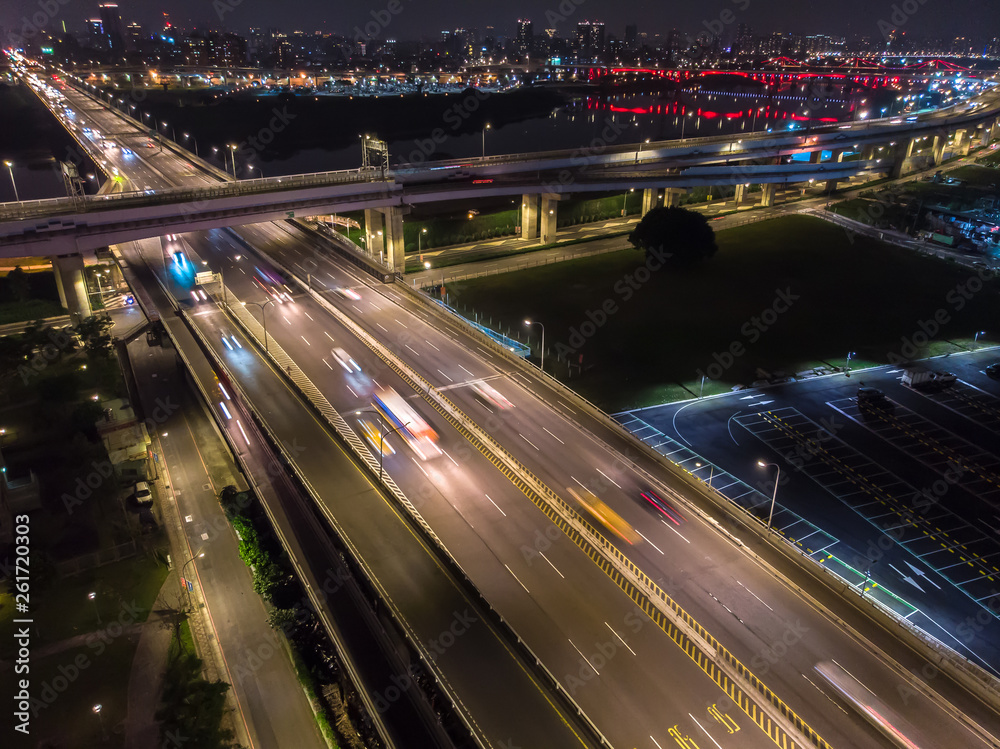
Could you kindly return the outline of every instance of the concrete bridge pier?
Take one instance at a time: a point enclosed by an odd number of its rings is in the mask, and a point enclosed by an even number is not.
[[[981,146],[985,148],[990,144],[994,136],[994,123],[988,123],[983,126],[981,137]]]
[[[744,199],[747,186],[746,184],[740,183],[735,186],[734,205],[738,208]]]
[[[777,185],[773,183],[766,183],[761,185],[762,189],[762,193],[760,207],[773,207],[776,194]]]
[[[815,151],[810,153],[810,157],[809,162],[813,164],[817,164],[822,162],[823,150]]]
[[[836,190],[840,180],[832,179],[826,181],[824,189],[824,193],[828,195],[832,193]]]
[[[845,152],[844,149],[838,149],[832,152],[831,161],[837,163],[842,163],[843,161]]]
[[[687,190],[680,188],[666,188],[664,191],[664,207],[679,207],[680,205],[681,196],[685,194]]]
[[[525,194],[522,196],[521,217],[521,238],[527,240],[535,240],[538,236],[538,196],[534,194]]]
[[[967,130],[963,129],[955,130],[953,146],[953,155],[963,157],[968,155],[971,143]]]
[[[405,273],[405,251],[403,225],[404,208],[399,206],[390,206],[383,209],[384,229],[385,262],[392,270],[401,273]]]
[[[378,209],[370,209],[366,208],[364,211],[365,250],[372,257],[381,259],[384,255],[384,218],[382,212]]]
[[[557,232],[558,212],[558,203],[561,197],[559,194],[543,194],[541,200],[541,235],[540,239],[542,244],[549,244],[555,241]]]
[[[943,133],[939,133],[934,136],[932,147],[932,162],[935,167],[941,164],[943,160],[944,151],[947,140],[947,136]]]
[[[83,256],[77,254],[66,256],[56,256],[51,259],[61,305],[67,309],[72,320],[77,323],[93,315],[83,270],[84,266]]]
[[[658,189],[652,188],[643,189],[643,198],[641,214],[640,218],[646,215],[652,208],[657,207],[659,202]]]
[[[897,143],[889,159],[889,165],[888,176],[892,179],[897,179],[902,176],[906,162],[912,154],[917,139],[907,139],[905,142]]]

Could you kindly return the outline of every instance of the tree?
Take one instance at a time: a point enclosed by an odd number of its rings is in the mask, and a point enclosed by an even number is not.
[[[6,286],[7,294],[13,301],[20,302],[25,302],[31,297],[31,283],[27,273],[20,266],[16,266],[6,277]]]
[[[95,359],[104,358],[109,359],[113,352],[113,342],[109,332],[114,323],[110,319],[94,315],[84,319],[75,327],[75,331],[84,343],[84,347],[88,355]]]
[[[712,256],[717,250],[714,232],[704,215],[676,207],[657,207],[649,211],[629,235],[628,240],[635,248],[645,250],[647,259],[655,257],[676,266],[692,266]]]

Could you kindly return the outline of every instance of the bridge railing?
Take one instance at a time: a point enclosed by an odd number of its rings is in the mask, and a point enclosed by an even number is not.
[[[375,169],[357,169],[278,177],[248,179],[197,187],[179,187],[154,190],[136,190],[71,198],[58,198],[4,203],[0,204],[0,220],[14,220],[43,216],[48,217],[67,212],[86,212],[133,206],[145,206],[249,195],[340,184],[392,182]]]

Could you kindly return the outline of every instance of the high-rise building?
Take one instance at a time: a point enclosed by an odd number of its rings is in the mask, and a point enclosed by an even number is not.
[[[129,48],[133,49],[137,49],[144,40],[145,36],[142,26],[137,22],[132,22],[126,26],[126,42]]]
[[[623,41],[625,49],[633,51],[637,48],[637,28],[636,24],[626,24]]]
[[[603,22],[583,21],[577,24],[577,38],[578,60],[582,62],[596,62],[604,51],[605,45],[605,28]]]
[[[753,53],[753,44],[752,29],[750,25],[745,23],[740,23],[737,27],[734,38],[732,53],[734,57],[742,55],[748,55]]]
[[[98,6],[104,31],[108,38],[111,51],[117,53],[123,53],[125,50],[125,42],[126,36],[123,23],[120,15],[118,5],[114,3],[103,3]]]
[[[528,54],[532,51],[533,43],[533,23],[529,20],[523,19],[519,19],[517,23],[517,32],[515,40],[516,51],[523,55]]]
[[[106,50],[108,46],[107,38],[104,31],[103,22],[98,18],[90,19],[85,22],[88,38],[88,45],[91,49],[100,50]]]

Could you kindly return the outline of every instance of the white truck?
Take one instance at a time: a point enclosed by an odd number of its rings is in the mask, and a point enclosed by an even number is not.
[[[950,372],[940,373],[929,370],[922,366],[912,366],[905,369],[901,379],[902,384],[914,389],[924,389],[943,388],[948,387],[956,381],[956,376]]]

